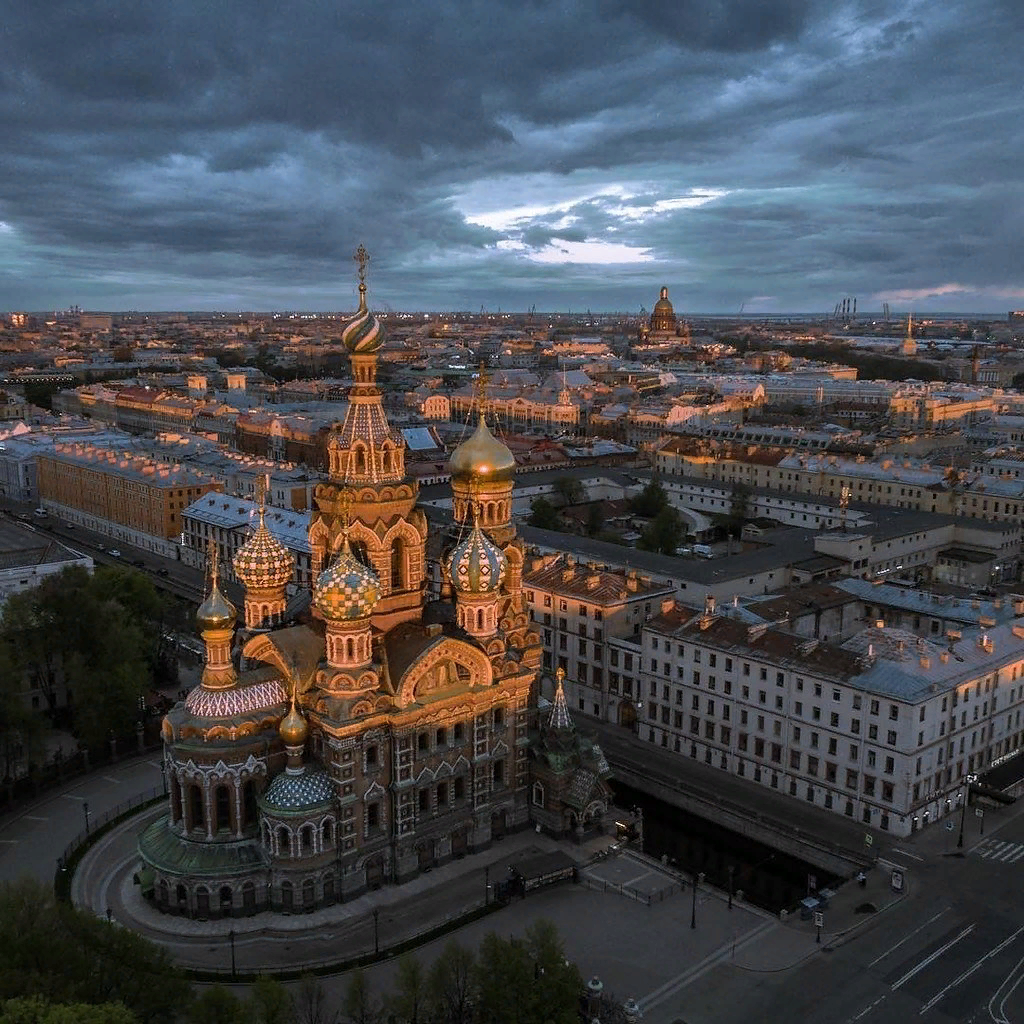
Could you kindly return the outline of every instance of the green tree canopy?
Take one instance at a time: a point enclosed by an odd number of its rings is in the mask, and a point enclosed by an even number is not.
[[[632,499],[631,506],[633,511],[638,515],[650,518],[654,518],[663,510],[669,506],[668,498],[663,486],[655,476],[644,488],[641,492]]]
[[[136,1016],[120,1003],[108,1003],[95,1005],[83,1003],[52,1003],[40,996],[7,1000],[0,1008],[0,1024],[138,1024]]]
[[[578,504],[585,499],[585,490],[581,482],[574,477],[562,476],[557,479],[553,485],[555,495],[566,504]]]
[[[686,533],[685,523],[677,510],[670,506],[665,506],[644,529],[637,546],[643,550],[674,556],[679,546],[684,542]]]
[[[534,499],[531,503],[531,513],[528,521],[529,525],[540,529],[557,530],[561,529],[561,521],[556,507],[546,498],[542,496]]]
[[[55,900],[51,887],[29,878],[0,885],[0,1001],[42,996],[56,1004],[122,1004],[142,1024],[174,1024],[188,999],[188,985],[175,969],[164,951],[137,934]]]

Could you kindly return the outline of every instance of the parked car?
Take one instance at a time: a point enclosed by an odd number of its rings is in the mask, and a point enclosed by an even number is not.
[[[108,553],[113,557],[118,558],[122,557],[120,551],[116,549],[111,549]]]
[[[140,568],[145,568],[145,561],[139,558],[137,558],[132,561],[133,566]]]
[[[165,577],[169,576],[169,570],[165,567],[160,567],[157,571],[159,576]]]

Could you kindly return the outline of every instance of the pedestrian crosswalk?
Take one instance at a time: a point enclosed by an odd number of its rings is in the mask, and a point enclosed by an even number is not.
[[[1024,858],[1024,843],[1014,843],[989,839],[981,842],[972,852],[985,859],[994,862],[1014,863]]]

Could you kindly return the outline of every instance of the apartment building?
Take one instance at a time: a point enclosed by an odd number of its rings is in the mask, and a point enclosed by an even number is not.
[[[39,454],[37,461],[37,481],[40,504],[68,522],[83,526],[137,547],[173,557],[177,556],[185,508],[199,497],[218,487],[215,482],[183,467],[86,443],[59,443],[49,452]]]
[[[181,561],[196,568],[207,567],[211,543],[217,546],[223,578],[237,582],[234,572],[233,558],[238,549],[247,542],[258,523],[259,504],[255,501],[219,493],[206,495],[188,506],[182,516]],[[310,586],[312,582],[311,550],[308,535],[311,513],[268,505],[265,509],[264,522],[270,533],[292,552],[295,563],[293,582],[296,586]]]
[[[622,701],[633,707],[633,681],[624,663],[632,659],[635,649],[639,671],[639,641],[644,621],[661,611],[661,601],[673,595],[672,585],[633,570],[613,569],[593,563],[578,562],[572,554],[548,555],[532,557],[524,568],[523,587],[530,613],[542,638],[544,670],[550,675],[559,666],[566,672],[565,689],[570,706],[602,719],[620,721]],[[623,673],[629,679],[628,688],[620,683]],[[625,639],[626,648],[614,642]]]
[[[1021,748],[1024,700],[1024,600],[1019,605],[1021,616],[988,629],[953,632],[940,644],[879,622],[838,644],[809,639],[767,624],[748,624],[730,608],[723,614],[712,599],[698,615],[677,605],[643,626],[639,736],[654,744],[832,812],[902,836],[959,810],[969,774],[988,768]]]

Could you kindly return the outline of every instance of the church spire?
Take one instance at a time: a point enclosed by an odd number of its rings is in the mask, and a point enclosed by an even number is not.
[[[566,673],[559,665],[555,674],[557,683],[554,704],[548,723],[550,729],[561,731],[573,731],[574,727],[568,708],[564,692],[563,681]]]

